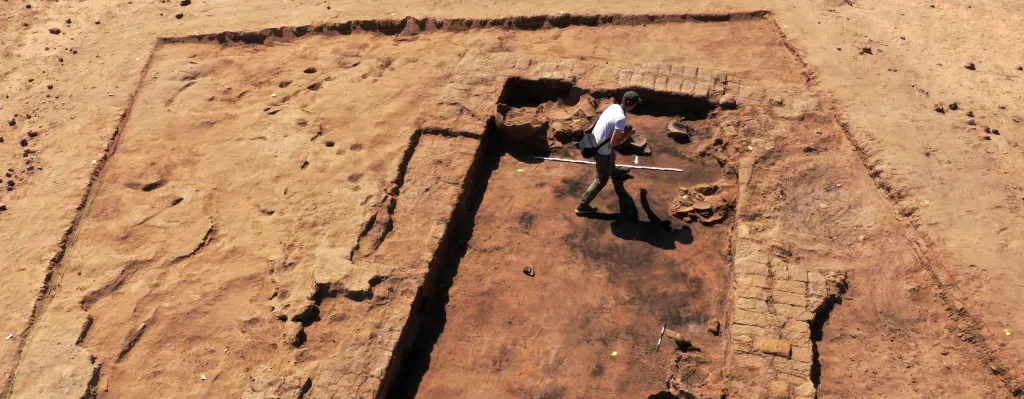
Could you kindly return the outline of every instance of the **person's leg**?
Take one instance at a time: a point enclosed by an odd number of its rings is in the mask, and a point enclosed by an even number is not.
[[[614,155],[606,155],[596,154],[595,159],[597,175],[595,179],[586,191],[581,198],[581,205],[588,205],[605,186],[609,178],[612,168],[614,168]]]

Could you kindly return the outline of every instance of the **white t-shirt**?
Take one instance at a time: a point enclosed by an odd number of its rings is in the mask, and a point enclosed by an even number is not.
[[[599,144],[609,139],[615,130],[624,130],[626,125],[626,118],[622,107],[618,104],[612,104],[602,113],[596,123],[592,133],[595,138],[595,144]],[[598,148],[597,153],[601,155],[611,155],[610,141]]]

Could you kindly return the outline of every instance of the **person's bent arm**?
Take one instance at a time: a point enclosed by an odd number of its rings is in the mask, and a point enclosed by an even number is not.
[[[617,147],[622,144],[632,136],[633,131],[627,131],[619,129],[616,129],[613,133],[609,144],[611,148],[612,147]]]

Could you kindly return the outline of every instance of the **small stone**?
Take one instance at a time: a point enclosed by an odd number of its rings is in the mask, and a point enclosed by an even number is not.
[[[934,109],[935,109],[936,112],[945,114],[945,107],[941,104],[936,104]]]
[[[180,2],[180,6],[185,7],[183,6],[187,6],[191,4],[191,0],[183,0]]]
[[[973,118],[975,116],[973,112],[974,111],[968,111],[967,114],[967,116]]]
[[[976,70],[976,67],[974,63],[972,62],[968,62],[964,67],[969,70]]]
[[[260,212],[266,215],[273,215],[275,212],[275,210],[263,207],[261,207],[260,210]]]
[[[988,135],[983,135],[980,137],[984,140],[991,140],[991,137]]]
[[[177,19],[181,19],[185,16],[184,15],[183,13],[179,13],[175,15],[175,18]]]
[[[0,202],[0,212],[7,211],[7,205],[2,202]]]
[[[97,19],[95,22],[96,25],[98,25],[102,22],[101,21]]]
[[[72,20],[69,18],[64,22],[69,25],[72,24]]]
[[[1024,66],[1020,65],[1018,65],[1016,69],[1020,71],[1024,71]]]
[[[958,104],[954,102],[954,103],[949,104],[948,108],[951,110],[958,110]]]
[[[22,147],[26,147],[28,146],[28,142],[27,139],[23,139],[25,138],[21,139],[19,143]]]
[[[973,119],[970,120],[966,123],[971,126],[975,126],[976,124],[975,120]]]
[[[528,276],[530,277],[534,277],[535,275],[535,271],[533,267],[531,266],[527,266],[523,268],[523,273]]]
[[[61,33],[61,30],[58,28],[49,28],[49,32],[52,34],[57,35]]]
[[[26,134],[31,138],[33,138],[38,136],[38,132],[34,131],[30,131]]]
[[[711,320],[708,325],[707,331],[713,335],[717,336],[720,334],[721,330],[721,323],[717,320]]]
[[[333,147],[335,146],[335,142],[333,141],[326,141],[325,144],[326,147]]]
[[[1001,134],[999,133],[1001,132],[997,129],[991,129],[991,133],[997,135]]]
[[[9,127],[10,126],[14,126],[16,125],[16,121],[15,118],[11,118],[8,122]]]
[[[30,9],[32,8],[31,4],[26,4],[25,7],[26,9]]]
[[[317,71],[318,70],[314,67],[308,67],[302,72],[309,74],[316,73]]]
[[[873,54],[873,49],[870,47],[865,47],[861,49],[861,54]]]

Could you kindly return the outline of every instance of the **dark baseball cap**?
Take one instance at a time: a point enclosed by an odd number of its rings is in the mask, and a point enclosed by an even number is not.
[[[642,101],[638,93],[634,91],[627,91],[622,98],[622,104],[629,106],[637,105],[642,102]]]

